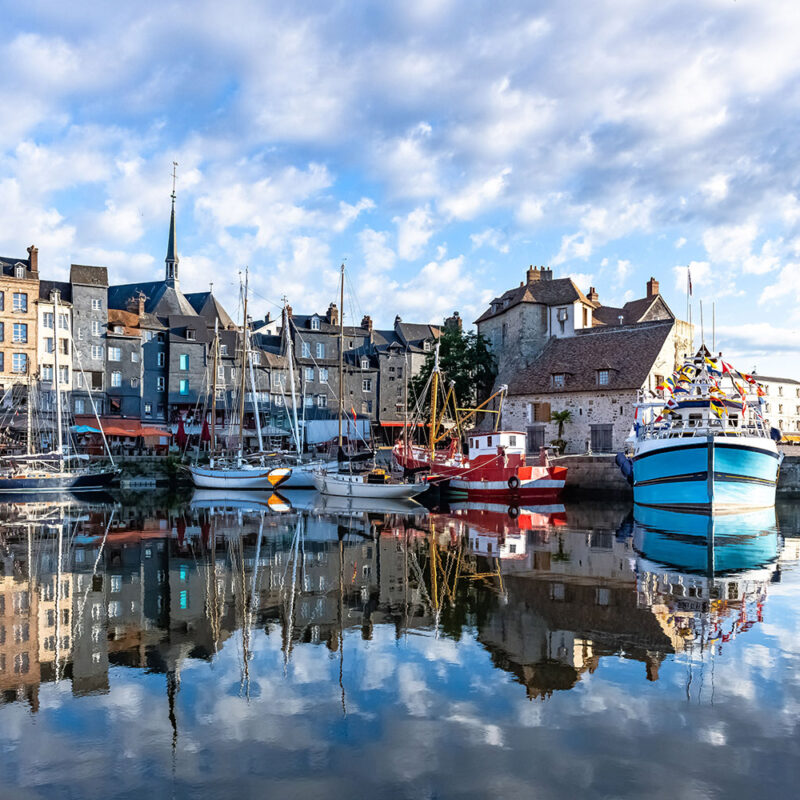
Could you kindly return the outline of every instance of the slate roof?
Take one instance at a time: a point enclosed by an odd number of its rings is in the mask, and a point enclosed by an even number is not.
[[[793,384],[800,385],[800,380],[793,379],[789,378],[777,377],[770,377],[758,374],[759,373],[753,373],[753,377],[760,382],[771,382],[778,383]]]
[[[72,264],[70,268],[70,283],[89,286],[108,287],[108,271],[106,267],[100,266],[93,266]]]
[[[593,308],[596,304],[588,299],[569,277],[549,280],[536,280],[509,290],[491,301],[490,307],[475,322],[476,324],[492,318],[521,303],[536,303],[551,306],[570,304],[579,299]]]
[[[186,315],[180,314],[173,314],[168,316],[168,324],[170,331],[170,339],[176,341],[187,341],[201,343],[208,343],[213,341],[213,335],[199,317],[195,314]],[[188,329],[194,331],[194,339],[187,339],[187,333]]]
[[[395,323],[395,330],[402,342],[412,349],[423,350],[422,343],[426,340],[434,340],[439,338],[441,330],[439,326],[426,324],[406,323],[401,321]]]
[[[638,389],[643,385],[675,322],[665,322],[643,323],[633,326],[623,326],[589,329],[579,335],[561,338],[551,338],[535,361],[512,378],[509,387],[509,395],[542,394],[598,390],[596,370],[609,369],[609,383],[602,390]],[[562,373],[566,376],[564,389],[555,389],[552,384],[552,375]]]
[[[108,308],[127,309],[130,300],[137,297],[140,292],[145,295],[145,311],[160,316],[178,315],[191,316],[198,316],[195,310],[180,290],[172,286],[164,280],[112,286],[108,290]]]
[[[628,325],[640,322],[653,307],[659,304],[663,306],[670,318],[674,317],[661,296],[656,296],[642,298],[628,302],[621,308],[597,304],[593,312],[593,325],[620,326],[619,316],[623,317],[622,325]]]
[[[23,264],[26,269],[25,279],[35,279],[38,277],[38,273],[32,273],[29,264],[29,258],[22,258],[0,257],[0,269],[5,276],[14,277],[14,267],[18,264]]]
[[[214,327],[215,320],[219,319],[219,324],[221,328],[230,329],[237,326],[211,291],[205,292],[190,293],[183,295],[197,314],[205,318],[210,328]]]
[[[50,292],[57,289],[60,293],[60,298],[62,302],[72,303],[72,288],[71,284],[67,282],[48,280],[40,280],[39,287],[39,299],[50,302]]]

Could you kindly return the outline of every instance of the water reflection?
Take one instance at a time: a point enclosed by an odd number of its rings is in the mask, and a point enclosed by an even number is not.
[[[188,728],[196,734],[197,719],[178,711],[180,704],[199,702],[194,694],[185,697],[189,667],[215,664],[235,653],[235,670],[204,689],[258,704],[266,688],[288,680],[293,666],[323,659],[334,664],[333,674],[317,671],[315,680],[335,691],[340,717],[364,713],[365,693],[379,691],[389,658],[398,670],[413,651],[414,639],[451,644],[479,665],[473,642],[497,676],[506,676],[518,697],[547,701],[575,695],[602,663],[631,663],[640,679],[658,682],[664,662],[680,658],[689,663],[722,653],[727,643],[761,623],[770,590],[798,556],[797,540],[782,538],[773,512],[714,519],[638,511],[635,520],[626,504],[528,507],[511,514],[502,506],[463,504],[435,514],[418,508],[325,502],[311,492],[288,497],[246,493],[207,496],[197,493],[189,502],[122,505],[102,501],[4,505],[0,510],[0,685],[3,701],[39,710],[42,685],[62,683],[75,698],[112,693],[130,671],[163,676],[162,706],[139,710],[168,718],[174,749]],[[453,667],[450,703],[462,703],[476,691],[469,680],[493,683],[480,665],[473,675]],[[269,641],[281,656],[271,667],[255,655]],[[393,705],[398,699],[381,695],[378,704]],[[388,635],[398,646],[390,651],[383,645]]]

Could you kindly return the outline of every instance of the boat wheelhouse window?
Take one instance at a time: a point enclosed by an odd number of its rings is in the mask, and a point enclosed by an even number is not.
[[[492,437],[490,436],[488,436],[486,445],[487,447],[491,447],[492,443]]]
[[[729,425],[734,428],[739,426],[739,422],[738,415],[730,415],[729,418]]]
[[[512,435],[513,436],[509,436],[509,446],[514,447],[516,447],[516,436]]]
[[[702,422],[702,414],[698,413],[690,413],[688,419],[689,425],[695,427],[699,426]]]

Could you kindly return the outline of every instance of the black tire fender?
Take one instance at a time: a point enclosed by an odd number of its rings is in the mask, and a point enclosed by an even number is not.
[[[508,487],[515,490],[519,488],[520,484],[519,478],[515,474],[508,478]]]

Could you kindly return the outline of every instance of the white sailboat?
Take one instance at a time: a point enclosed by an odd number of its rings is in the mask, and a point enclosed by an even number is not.
[[[352,461],[338,463],[336,469],[320,468],[313,473],[314,486],[323,494],[344,497],[375,498],[399,500],[412,498],[428,489],[426,483],[413,483],[393,478],[384,470],[376,469],[365,472],[352,472]],[[344,395],[344,264],[341,269],[340,304],[342,311],[340,318],[339,373],[338,406],[338,448],[341,455],[343,442],[342,427]]]
[[[253,406],[260,452],[263,452],[263,440],[252,361],[250,354],[250,337],[247,323],[248,275],[246,271],[244,290],[243,314],[239,401],[238,449],[234,457],[222,458],[212,457],[208,465],[192,464],[188,467],[195,487],[206,489],[265,489],[271,491],[287,479],[290,474],[288,470],[275,468],[275,464],[269,464],[260,459],[256,463],[247,461],[244,454],[244,415],[247,374],[250,376]],[[219,353],[219,333],[215,329],[213,368],[211,444],[212,452],[216,450],[216,421],[217,365]]]

